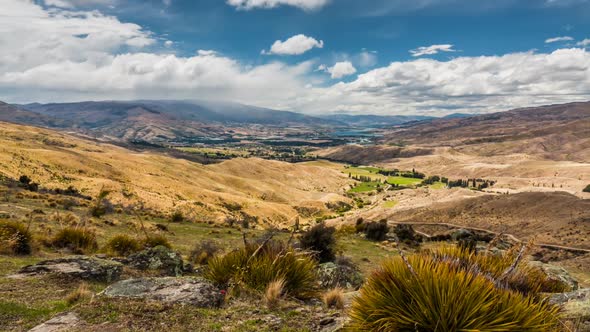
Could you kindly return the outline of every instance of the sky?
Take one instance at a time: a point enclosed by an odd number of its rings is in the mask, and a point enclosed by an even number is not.
[[[454,113],[486,113],[536,105],[590,100],[590,0],[212,0],[0,0],[0,100],[12,103],[150,99],[220,100],[312,114],[332,113],[439,116]]]

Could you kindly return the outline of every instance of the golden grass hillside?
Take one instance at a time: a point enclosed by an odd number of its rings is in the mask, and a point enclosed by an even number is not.
[[[323,167],[301,165],[256,159],[236,159],[213,165],[204,165],[156,153],[138,152],[107,144],[96,142],[49,130],[0,122],[0,174],[14,178],[26,174],[46,188],[65,188],[72,185],[86,195],[95,196],[102,187],[112,191],[110,199],[117,203],[129,204],[142,201],[146,206],[166,213],[179,209],[199,221],[222,220],[229,214],[242,213],[258,217],[261,223],[284,224],[298,215],[295,207],[300,205],[317,207],[319,214],[326,212],[325,202],[336,200],[347,201],[348,199],[340,195],[349,181],[347,177],[336,170]]]

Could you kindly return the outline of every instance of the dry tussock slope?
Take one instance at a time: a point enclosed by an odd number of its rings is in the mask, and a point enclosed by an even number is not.
[[[63,188],[72,185],[89,195],[95,195],[102,186],[113,190],[112,199],[118,202],[127,203],[142,201],[149,207],[165,211],[181,208],[191,213],[198,220],[222,220],[228,211],[225,203],[239,204],[243,212],[261,218],[261,222],[281,224],[296,216],[295,206],[316,202],[318,207],[324,209],[323,200],[348,200],[338,194],[349,181],[342,173],[327,168],[253,159],[236,159],[219,164],[206,166],[188,161],[154,153],[136,152],[112,145],[97,143],[49,130],[0,122],[0,173],[15,178],[25,173],[48,188]]]
[[[427,208],[421,208],[389,214],[391,220],[399,222],[441,222],[487,229],[498,232],[510,233],[522,239],[536,238],[538,242],[577,247],[590,249],[590,200],[581,199],[568,193],[560,192],[544,193],[536,192],[530,192],[511,195],[489,195],[458,201],[447,202],[436,204]]]

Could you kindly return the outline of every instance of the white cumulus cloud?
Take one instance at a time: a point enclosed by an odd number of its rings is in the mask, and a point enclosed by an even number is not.
[[[284,41],[278,40],[274,42],[269,51],[264,50],[260,53],[265,54],[288,55],[299,55],[304,53],[314,48],[323,48],[324,44],[321,40],[319,41],[312,37],[309,37],[302,34],[298,34]]]
[[[571,41],[575,40],[571,37],[569,36],[560,36],[562,37],[557,37],[549,38],[545,40],[545,43],[551,43],[567,41]]]
[[[453,49],[453,45],[449,44],[443,44],[439,45],[434,45],[422,47],[408,51],[413,55],[411,56],[417,57],[425,55],[432,55],[436,54],[440,52],[453,52],[457,51]]]
[[[309,11],[320,9],[329,3],[329,0],[227,0],[228,4],[235,7],[239,9],[248,10],[256,8],[267,8],[265,9],[274,8],[283,5],[297,7],[304,10]]]
[[[578,46],[585,47],[586,47],[590,45],[590,39],[585,39],[581,41],[575,44]]]
[[[331,78],[334,79],[340,79],[340,78],[354,74],[357,70],[356,69],[351,62],[347,61],[342,61],[344,62],[338,62],[333,66],[329,68],[325,68],[325,66],[322,68],[326,71],[331,74]]]

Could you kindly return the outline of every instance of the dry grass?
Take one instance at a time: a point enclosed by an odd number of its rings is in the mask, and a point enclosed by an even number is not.
[[[331,290],[330,290],[323,294],[322,299],[324,303],[327,308],[333,308],[341,310],[344,309],[344,294],[342,289],[340,288],[335,288]]]
[[[84,283],[81,283],[78,288],[73,291],[66,296],[65,301],[66,301],[68,305],[72,305],[81,301],[92,298],[94,294],[90,290],[88,284]]]
[[[264,293],[263,299],[266,306],[270,309],[275,309],[279,304],[281,299],[284,292],[285,283],[285,279],[281,278],[276,280],[269,283]]]
[[[229,202],[241,205],[244,212],[264,220],[271,220],[277,224],[286,223],[297,214],[293,207],[305,202],[317,202],[327,212],[323,202],[327,193],[333,193],[335,199],[345,201],[349,199],[337,194],[350,180],[339,171],[319,166],[311,166],[257,159],[233,159],[219,164],[206,166],[156,153],[138,153],[119,147],[90,141],[49,130],[0,122],[0,173],[17,179],[25,168],[29,174],[34,174],[34,181],[41,183],[42,187],[63,188],[71,185],[87,195],[95,197],[102,187],[111,191],[109,198],[113,203],[132,204],[140,200],[149,208],[167,214],[179,209],[189,219],[199,221],[215,220],[221,222],[227,212],[221,203]],[[66,142],[71,148],[62,148],[42,143],[48,139]]]

